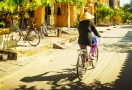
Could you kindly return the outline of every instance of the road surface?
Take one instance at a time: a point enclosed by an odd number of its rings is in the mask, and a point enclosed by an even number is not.
[[[2,86],[0,90],[131,90],[132,88],[132,77],[131,79],[132,73],[132,67],[131,69],[132,63],[132,30],[132,26],[128,25],[127,25],[120,28],[116,28],[103,34],[102,33],[102,38],[100,39],[99,56],[99,61],[96,68],[87,70],[87,71],[85,75],[82,80],[80,82],[76,75],[76,68],[75,66],[78,54],[77,49],[80,47],[77,45],[77,41],[73,43],[68,43],[64,46],[68,47],[64,50],[56,49],[48,50],[37,55],[38,56],[30,57],[30,59],[36,59],[34,62],[14,73],[8,76],[1,79],[0,78],[0,83]]]

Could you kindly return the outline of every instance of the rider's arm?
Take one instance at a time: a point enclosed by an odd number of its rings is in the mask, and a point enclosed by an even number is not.
[[[101,37],[101,36],[95,27],[93,23],[91,23],[91,29],[96,36]]]

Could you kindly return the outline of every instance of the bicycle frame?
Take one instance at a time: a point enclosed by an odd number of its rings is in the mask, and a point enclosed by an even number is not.
[[[41,25],[41,28],[40,33],[44,35],[41,36],[48,36],[47,29],[47,23],[45,21],[45,23]]]
[[[80,49],[76,50],[78,51],[78,56],[76,68],[77,68],[77,75],[80,81],[82,79],[85,73],[89,66],[92,66],[94,69],[96,66],[96,64],[98,60],[98,46],[97,49],[95,52],[95,56],[93,56],[97,58],[94,60],[90,60],[88,56],[89,52],[90,54],[91,46],[89,50],[87,50],[88,48],[87,47],[84,49]],[[98,45],[100,43],[100,39],[99,41]],[[84,68],[83,66],[84,64]],[[91,67],[91,69],[92,69],[92,68]]]
[[[23,41],[27,42],[26,41],[26,38],[28,33],[30,30],[30,26],[29,26],[25,29],[25,33],[23,33],[24,31],[20,29],[18,30],[21,34],[22,37],[23,35]]]

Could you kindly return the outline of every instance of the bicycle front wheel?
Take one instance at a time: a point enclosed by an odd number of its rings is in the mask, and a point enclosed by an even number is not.
[[[39,33],[35,30],[30,30],[27,34],[27,39],[30,45],[35,46],[37,46],[40,42],[40,38]]]
[[[20,31],[16,31],[15,33],[15,37],[18,43],[20,41],[22,34]]]
[[[79,54],[77,61],[77,66],[76,64],[77,72],[77,76],[79,79],[80,81],[82,79],[86,71],[86,69],[84,65],[85,63],[85,58],[86,60],[85,54]]]
[[[44,36],[48,36],[47,29],[47,27],[45,26],[42,27],[42,32]]]
[[[98,48],[97,48],[94,55],[95,55],[94,58],[94,60],[92,60],[92,67],[95,68],[97,64],[98,60]]]

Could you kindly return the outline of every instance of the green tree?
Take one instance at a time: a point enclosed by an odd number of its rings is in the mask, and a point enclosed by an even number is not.
[[[52,6],[55,1],[58,2],[65,2],[69,4],[73,4],[75,7],[80,8],[84,6],[85,6],[85,5],[87,1],[88,0],[2,0],[4,1],[0,1],[0,14],[5,15],[5,16],[13,14],[14,15],[19,14],[21,15],[22,13],[22,15],[29,11],[30,10],[35,10],[35,9],[39,7],[37,6],[45,6],[49,5]]]
[[[122,16],[122,21],[125,23],[131,20],[132,18],[132,0],[130,0],[130,3],[126,3],[121,7],[122,11],[123,12],[121,16]]]
[[[113,11],[114,10],[101,3],[97,2],[97,8],[95,12],[96,12],[97,16],[97,22],[99,23],[103,23],[110,22],[110,19],[112,15]]]

